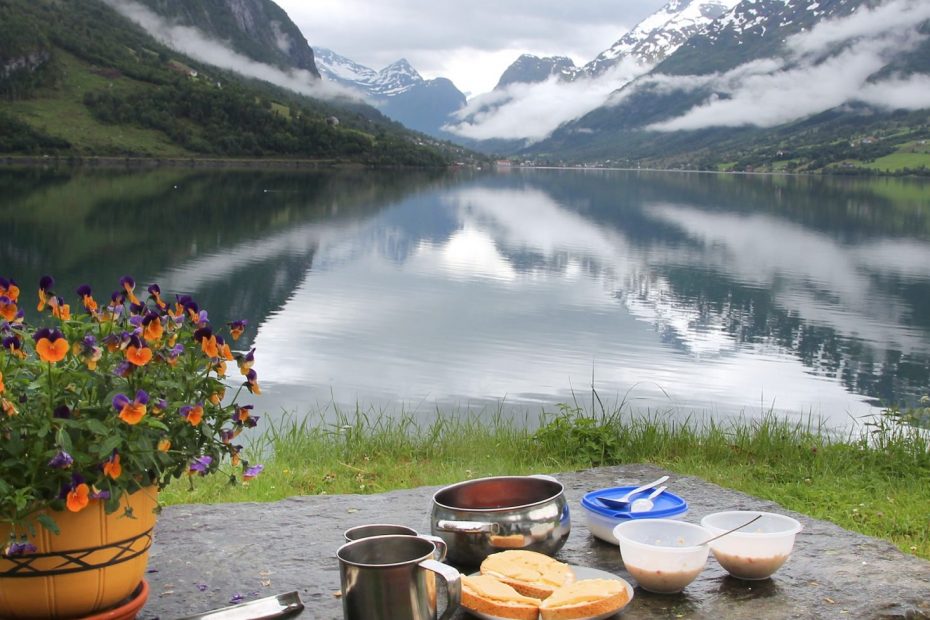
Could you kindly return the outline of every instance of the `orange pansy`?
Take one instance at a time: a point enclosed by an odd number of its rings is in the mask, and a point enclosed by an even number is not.
[[[87,484],[82,483],[78,485],[68,493],[66,502],[68,510],[74,512],[78,512],[84,509],[89,504],[89,494],[90,490]]]
[[[126,353],[126,357],[128,361],[137,366],[144,366],[152,359],[153,355],[152,350],[147,347],[142,347],[128,346]]]
[[[211,358],[215,358],[219,357],[218,345],[215,335],[212,335],[207,338],[202,339],[201,343],[204,354]]]
[[[116,454],[111,458],[106,461],[103,466],[103,473],[113,479],[117,479],[121,474],[120,454]]]
[[[47,338],[41,338],[36,345],[36,350],[40,358],[44,361],[54,363],[61,361],[65,356],[70,348],[66,339],[61,338],[51,341]]]
[[[129,402],[123,406],[118,416],[122,420],[128,424],[134,425],[139,423],[146,413],[146,407],[144,404],[133,402]]]

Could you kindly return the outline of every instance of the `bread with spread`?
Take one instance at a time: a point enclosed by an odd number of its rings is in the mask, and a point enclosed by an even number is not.
[[[480,565],[480,574],[491,576],[508,585],[522,595],[539,599],[544,599],[549,596],[556,590],[575,581],[574,571],[569,565],[537,552],[521,550],[509,550],[489,555]]]
[[[519,620],[538,620],[540,599],[524,596],[508,585],[489,575],[462,576],[461,604],[468,610],[495,617]]]
[[[556,590],[539,605],[539,612],[542,620],[571,620],[592,617],[618,611],[626,605],[630,598],[626,585],[623,581],[610,579],[583,579]]]

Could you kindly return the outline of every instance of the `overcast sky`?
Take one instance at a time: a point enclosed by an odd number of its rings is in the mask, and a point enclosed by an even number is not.
[[[472,96],[491,90],[504,70],[522,53],[546,56],[558,55],[571,57],[577,64],[584,64],[609,47],[641,20],[666,4],[668,0],[588,0],[581,2],[566,0],[324,0],[275,0],[298,26],[313,47],[324,47],[376,70],[404,57],[426,78],[447,77],[463,92]]]

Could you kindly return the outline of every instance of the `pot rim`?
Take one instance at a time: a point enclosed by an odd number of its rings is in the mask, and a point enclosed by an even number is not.
[[[442,488],[434,493],[432,499],[434,507],[440,507],[450,510],[481,514],[490,513],[506,512],[536,506],[550,502],[564,496],[564,485],[556,479],[547,475],[529,475],[525,476],[493,476],[462,481]],[[496,480],[526,480],[531,479],[553,483],[559,486],[558,492],[544,499],[534,502],[494,508],[466,508],[444,504],[437,499],[438,495],[449,490],[482,482]]]

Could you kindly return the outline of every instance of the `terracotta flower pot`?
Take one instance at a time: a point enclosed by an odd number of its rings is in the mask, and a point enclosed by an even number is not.
[[[120,509],[109,515],[105,513],[102,501],[93,501],[81,512],[57,512],[52,515],[61,531],[57,536],[37,524],[35,537],[29,541],[38,548],[35,553],[11,557],[0,557],[0,619],[58,619],[83,617],[113,607],[130,597],[143,580],[156,519],[157,491],[151,486],[127,497],[134,519],[124,516],[125,498]],[[9,526],[0,525],[0,540],[5,541],[9,539]]]

